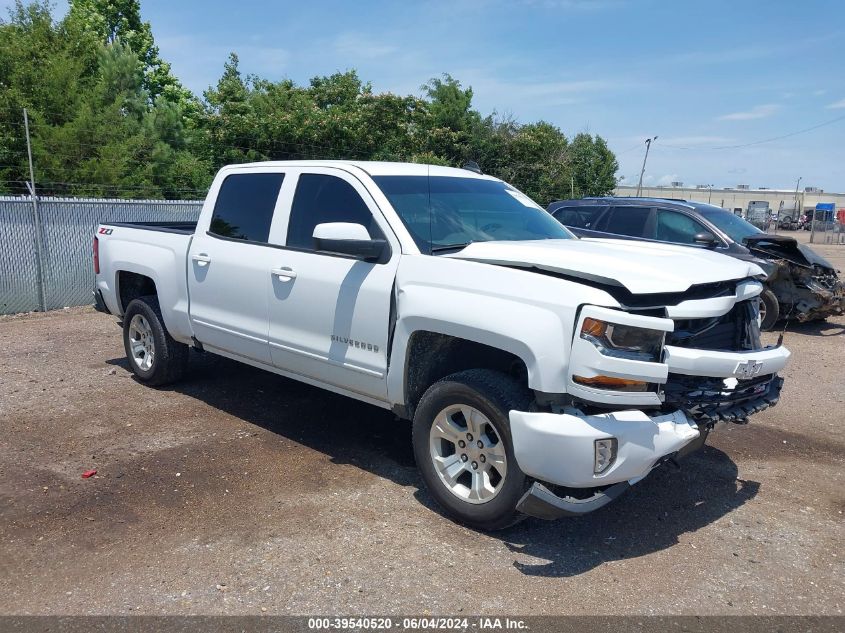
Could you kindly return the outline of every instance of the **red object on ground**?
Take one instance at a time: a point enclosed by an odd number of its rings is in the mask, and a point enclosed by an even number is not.
[[[86,471],[80,476],[85,479],[89,478],[98,473],[96,469],[92,469],[90,470]]]

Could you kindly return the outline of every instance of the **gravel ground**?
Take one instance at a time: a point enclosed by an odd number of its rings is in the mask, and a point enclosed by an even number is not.
[[[0,318],[0,557],[0,614],[504,614],[842,614],[845,592],[843,533],[845,437],[845,318],[789,328],[785,343],[793,351],[781,404],[754,417],[748,426],[719,426],[705,449],[685,460],[682,470],[657,470],[618,501],[589,516],[550,523],[532,519],[498,534],[476,533],[442,517],[422,487],[411,455],[409,427],[384,411],[211,355],[193,355],[188,379],[171,389],[144,388],[130,376],[115,320],[84,307],[49,313]],[[98,474],[86,480],[80,474],[94,467]],[[822,249],[839,258],[845,248]]]

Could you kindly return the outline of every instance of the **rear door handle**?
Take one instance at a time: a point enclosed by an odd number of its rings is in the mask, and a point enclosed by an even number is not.
[[[211,262],[211,258],[205,253],[201,253],[192,256],[193,261],[197,263],[200,267],[207,266]]]
[[[285,281],[295,279],[298,274],[289,267],[271,268],[271,273],[275,276],[281,281]]]

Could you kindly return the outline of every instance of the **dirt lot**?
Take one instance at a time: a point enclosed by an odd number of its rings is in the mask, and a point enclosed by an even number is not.
[[[155,390],[139,385],[126,369],[118,326],[112,317],[78,309],[0,319],[0,540],[0,613],[72,614],[189,613],[227,614],[286,613],[590,614],[601,613],[841,614],[845,605],[843,514],[845,501],[845,318],[791,328],[785,342],[794,353],[781,404],[753,418],[749,426],[720,426],[705,450],[689,458],[681,471],[658,470],[615,503],[587,517],[548,523],[532,519],[497,535],[475,533],[442,517],[424,491],[413,464],[408,427],[383,411],[210,355],[194,355],[189,378],[173,389]],[[93,467],[99,474],[83,480],[80,473]],[[829,247],[838,258],[845,248]]]

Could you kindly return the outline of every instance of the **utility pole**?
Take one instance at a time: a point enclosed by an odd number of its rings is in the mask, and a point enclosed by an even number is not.
[[[709,189],[708,198],[708,204],[712,203],[711,202],[712,196],[712,191],[714,184],[710,184],[708,188]]]
[[[33,162],[27,110],[23,107],[23,113],[27,146],[30,181],[26,183],[28,189],[32,200],[34,218],[36,249],[36,283],[38,291],[39,301],[40,308],[42,312],[46,311],[46,296],[43,275],[43,254],[42,249],[43,243],[41,221],[36,194]]]
[[[641,196],[643,176],[646,167],[646,163],[651,143],[659,138],[656,135],[653,137],[645,140],[646,150],[643,163],[638,185],[637,190],[637,197]]]

